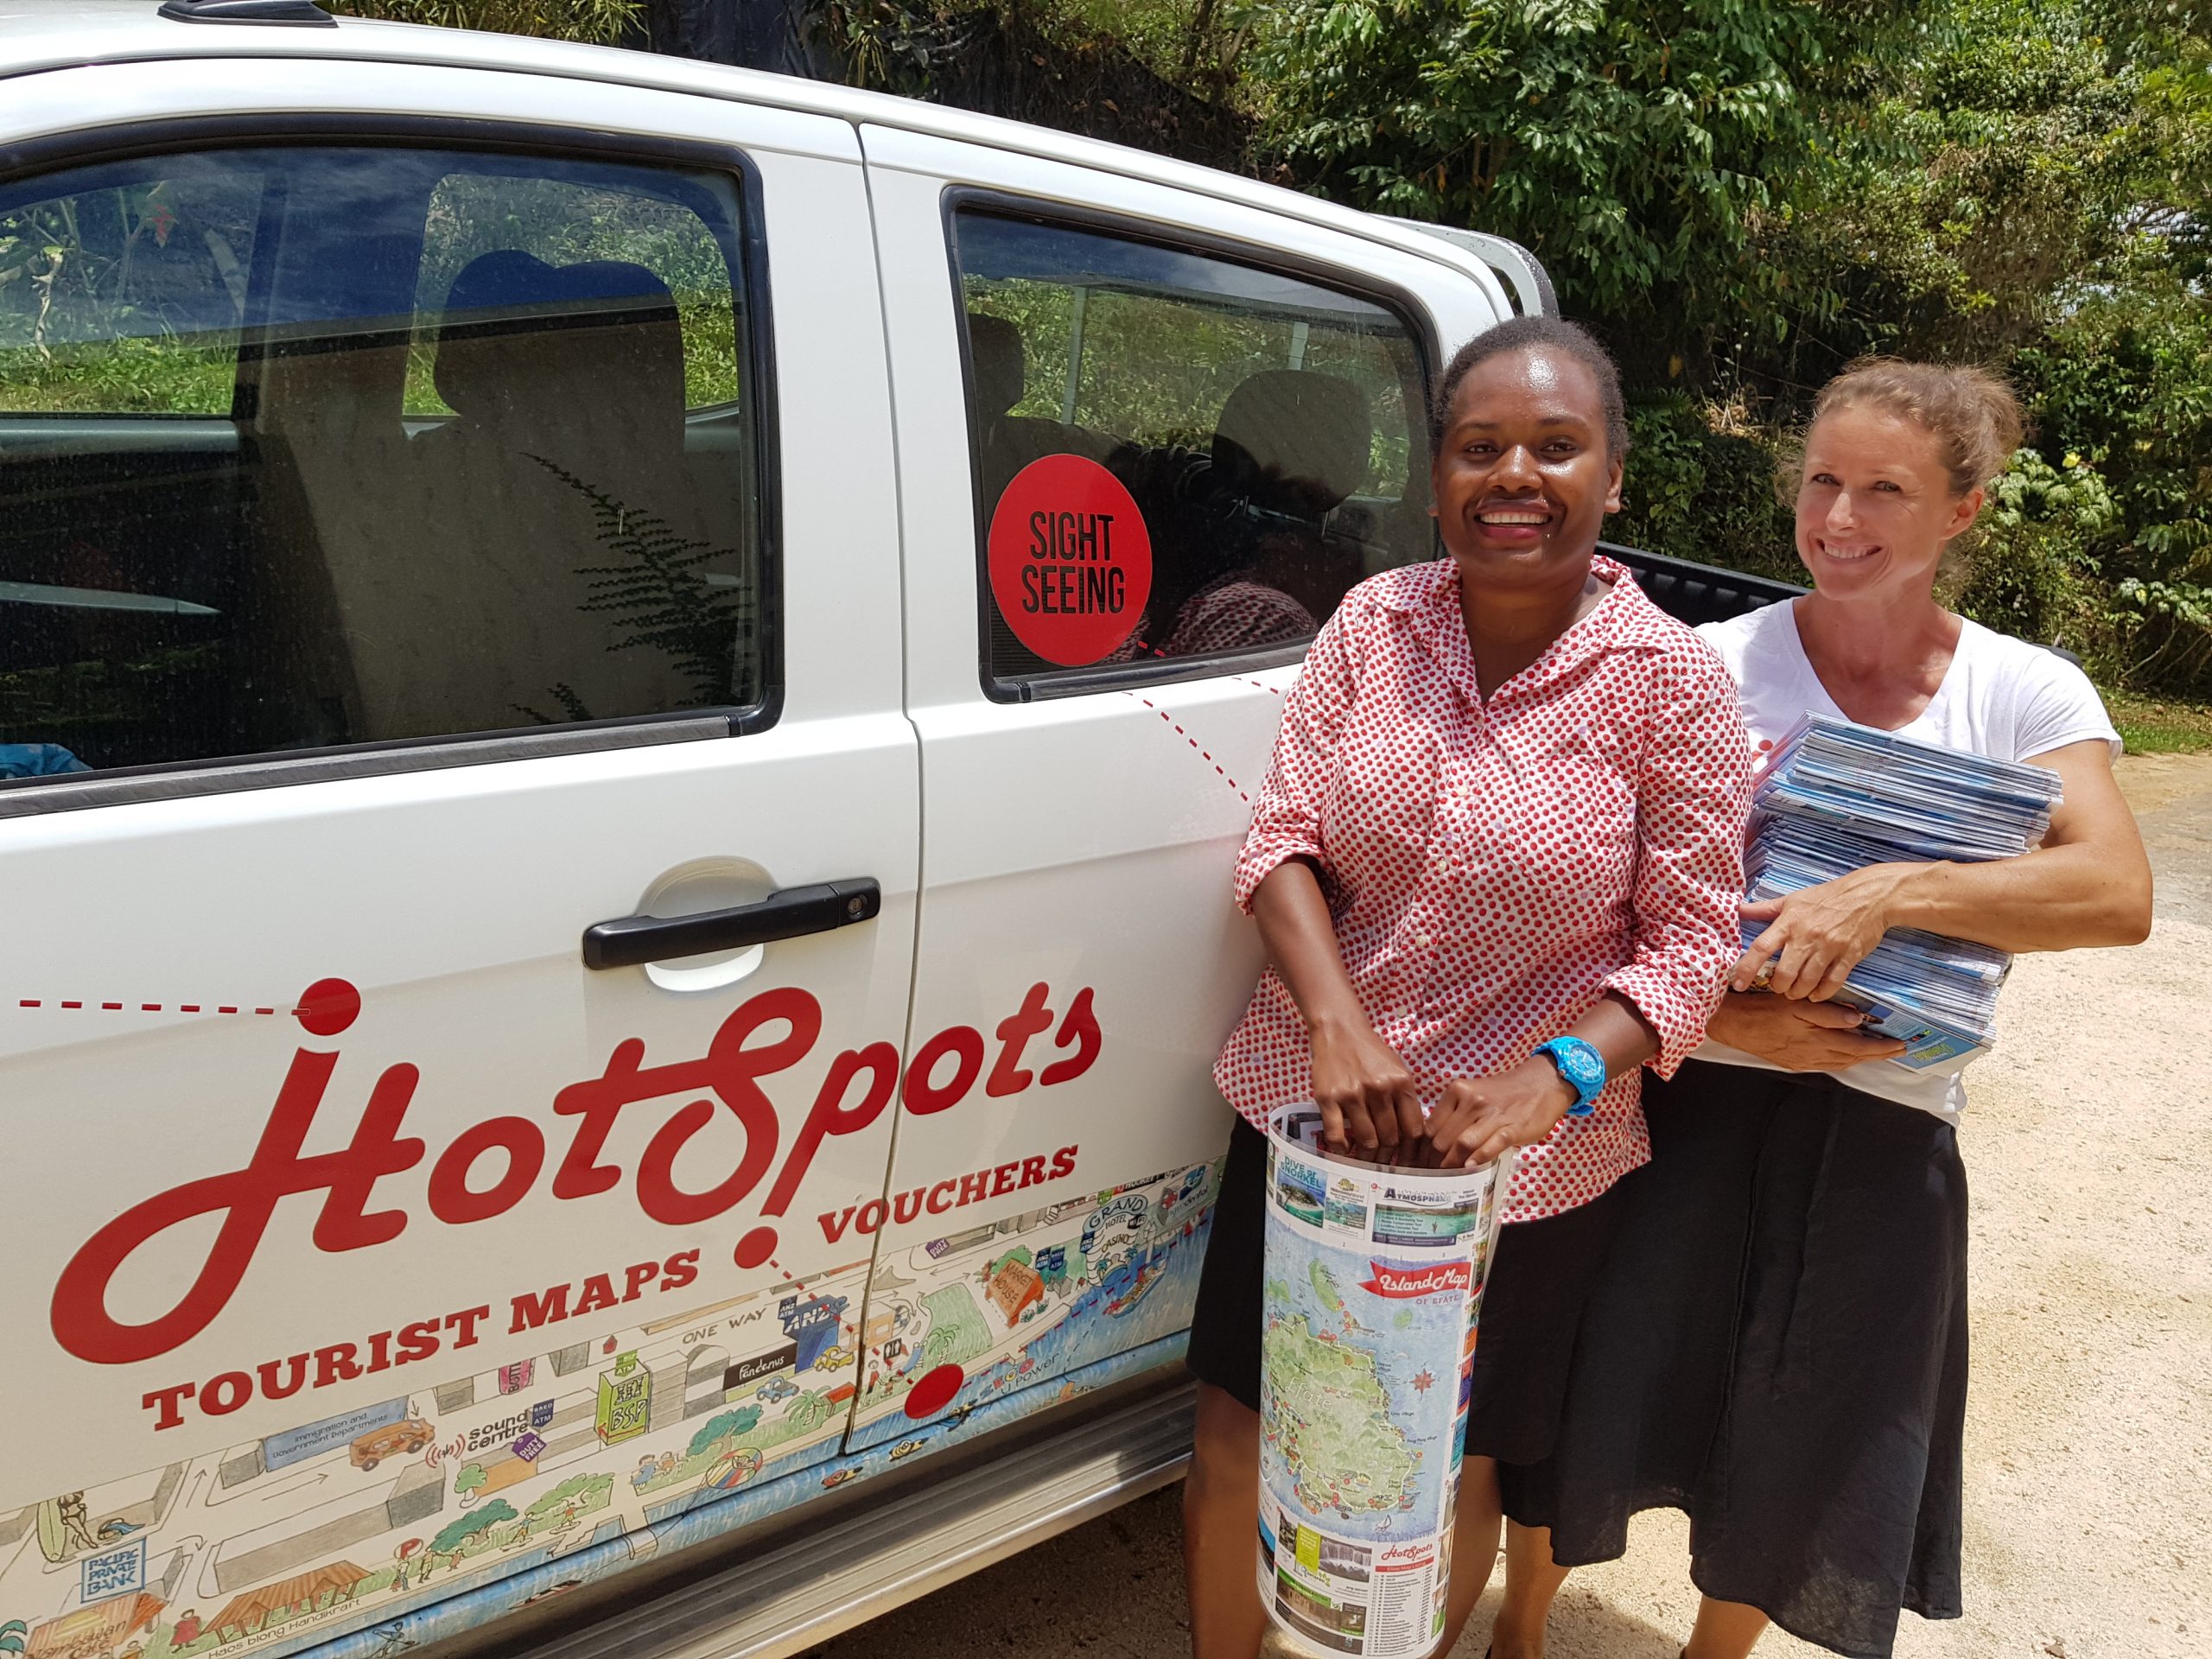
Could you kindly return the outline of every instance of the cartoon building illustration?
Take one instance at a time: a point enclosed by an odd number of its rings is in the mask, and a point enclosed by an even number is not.
[[[610,1446],[634,1438],[650,1427],[652,1385],[652,1373],[641,1368],[634,1353],[619,1355],[613,1370],[600,1376],[594,1427],[600,1442]]]
[[[824,1351],[837,1342],[842,1317],[849,1304],[846,1298],[817,1296],[787,1296],[779,1304],[779,1313],[786,1334],[798,1345],[796,1369],[804,1372],[813,1368]]]
[[[1011,1258],[1001,1266],[989,1282],[988,1294],[1003,1316],[1009,1329],[1018,1323],[1023,1310],[1044,1298],[1043,1279],[1028,1264]]]
[[[350,1598],[358,1586],[371,1575],[350,1561],[340,1560],[238,1596],[224,1605],[206,1625],[227,1638],[232,1633],[250,1634],[273,1620],[318,1610]]]
[[[147,1630],[164,1605],[158,1597],[139,1592],[95,1603],[38,1625],[32,1630],[23,1659],[103,1659],[130,1638]]]

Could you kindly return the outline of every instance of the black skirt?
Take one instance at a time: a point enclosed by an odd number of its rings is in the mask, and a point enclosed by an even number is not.
[[[1952,1125],[1932,1114],[1858,1092],[1826,1076],[1690,1062],[1672,1083],[1644,1084],[1654,1161],[1621,1182],[1622,1220],[1580,1332],[1555,1452],[1540,1464],[1502,1471],[1507,1514],[1525,1525],[1551,1528],[1554,1560],[1573,1567],[1619,1557],[1630,1516],[1646,1508],[1678,1507],[1692,1518],[1692,1580],[1708,1596],[1755,1605],[1790,1634],[1855,1659],[1888,1659],[1901,1608],[1933,1618],[1959,1617],[1962,1435],[1967,1374],[1967,1186]]]
[[[1618,1187],[1560,1216],[1503,1227],[1483,1292],[1465,1453],[1529,1464],[1549,1454],[1559,1428],[1575,1339],[1586,1298],[1598,1278],[1620,1208]],[[1194,1310],[1187,1363],[1199,1380],[1222,1389],[1250,1410],[1259,1409],[1263,1293],[1266,1137],[1239,1116],[1232,1136]]]

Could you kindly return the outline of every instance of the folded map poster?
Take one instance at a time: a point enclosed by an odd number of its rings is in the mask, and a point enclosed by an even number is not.
[[[1320,1117],[1309,1104],[1279,1110],[1270,1125],[1263,1304],[1259,1570],[1262,1601],[1291,1648],[1306,1655],[1412,1659],[1430,1650],[1441,1632],[1479,1304],[1512,1160],[1471,1171],[1397,1169],[1335,1157],[1319,1148]]]
[[[2021,855],[2040,843],[2063,795],[2062,779],[2046,768],[1982,756],[1809,711],[1774,753],[1754,791],[1755,831],[1748,849],[1749,899],[1768,901],[1882,862],[1936,860],[1970,862]],[[1974,942],[1897,927],[1855,966],[1837,1001],[1868,1014],[1866,1032],[1901,1040],[1906,1051],[1888,1062],[1925,1077],[1955,1073],[1993,1046],[1996,1001],[2012,959],[2004,951]],[[1742,938],[1747,950],[1766,925],[1745,922]]]

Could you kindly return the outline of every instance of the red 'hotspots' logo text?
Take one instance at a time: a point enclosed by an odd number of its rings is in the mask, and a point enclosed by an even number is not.
[[[301,1047],[294,1055],[257,1142],[244,1167],[183,1183],[132,1205],[96,1232],[66,1264],[50,1301],[51,1329],[66,1351],[91,1363],[120,1365],[156,1357],[197,1336],[223,1311],[245,1277],[280,1199],[300,1193],[324,1194],[312,1236],[316,1249],[331,1253],[372,1247],[397,1238],[416,1217],[410,1208],[371,1208],[377,1182],[423,1163],[426,1142],[398,1133],[420,1077],[416,1065],[395,1064],[377,1077],[347,1146],[325,1154],[302,1152],[339,1059],[338,1052]],[[723,1020],[702,1058],[648,1067],[641,1039],[618,1043],[601,1076],[562,1088],[551,1109],[575,1122],[550,1182],[554,1198],[575,1201],[607,1192],[629,1177],[637,1205],[655,1223],[690,1227],[723,1216],[749,1197],[776,1165],[783,1125],[760,1080],[798,1065],[819,1039],[823,1011],[806,989],[784,986],[755,994]],[[903,1069],[894,1046],[880,1041],[836,1055],[761,1203],[762,1217],[783,1216],[825,1140],[867,1129],[899,1093],[907,1112],[927,1116],[956,1106],[980,1080],[991,1097],[1070,1081],[1090,1069],[1103,1042],[1089,987],[1077,991],[1052,1035],[1064,1057],[1033,1072],[1023,1065],[1028,1042],[1055,1026],[1048,985],[1038,982],[995,1030],[1000,1046],[986,1077],[986,1039],[973,1027],[952,1026],[923,1042]],[[435,1221],[461,1226],[505,1214],[536,1186],[550,1157],[546,1131],[531,1117],[499,1115],[462,1129],[431,1162],[424,1200]],[[216,1237],[188,1288],[169,1312],[140,1324],[119,1322],[106,1309],[111,1281],[133,1255],[171,1228],[210,1214],[221,1217]],[[700,1192],[677,1186],[672,1171],[685,1145],[718,1115],[714,1100],[694,1097],[665,1116],[630,1173],[606,1157],[606,1143],[619,1116],[645,1102],[711,1093],[745,1129],[744,1154],[726,1179]],[[359,992],[343,981],[323,981],[302,996],[296,1017],[313,1037],[336,1037],[360,1012]],[[772,1228],[761,1226],[739,1243],[739,1265],[760,1266],[776,1246]],[[478,1162],[496,1151],[503,1166],[487,1185],[471,1185]],[[947,1208],[941,1185],[914,1200],[915,1211]],[[821,1217],[833,1243],[851,1218],[851,1211]],[[872,1200],[861,1232],[880,1226],[886,1206]]]
[[[1410,1298],[1442,1292],[1464,1293],[1471,1284],[1471,1265],[1464,1262],[1440,1263],[1413,1268],[1399,1268],[1370,1261],[1371,1277],[1361,1287],[1372,1294],[1389,1298]]]

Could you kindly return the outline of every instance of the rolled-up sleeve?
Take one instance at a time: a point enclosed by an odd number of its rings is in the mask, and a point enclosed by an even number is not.
[[[1287,695],[1273,754],[1234,873],[1233,891],[1237,908],[1249,914],[1254,892],[1269,873],[1291,858],[1324,859],[1320,836],[1321,811],[1336,758],[1336,746],[1354,696],[1354,680],[1345,634],[1347,604],[1322,627],[1310,648],[1300,675]]]
[[[1634,889],[1630,961],[1607,979],[1605,988],[1630,1000],[1660,1037],[1660,1052],[1649,1064],[1662,1077],[1671,1077],[1699,1043],[1740,944],[1738,910],[1744,887],[1743,844],[1751,794],[1749,749],[1734,686],[1722,664],[1701,642],[1686,642],[1662,674],[1662,694],[1638,772],[1638,847]]]

